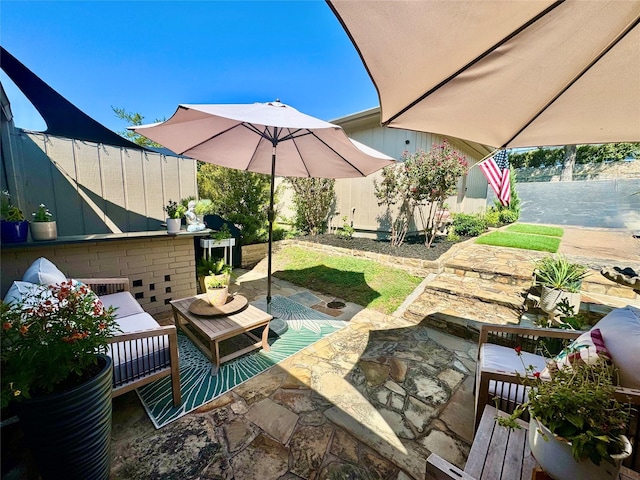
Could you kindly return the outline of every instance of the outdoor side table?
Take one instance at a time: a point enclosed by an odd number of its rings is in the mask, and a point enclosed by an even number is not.
[[[217,240],[209,238],[200,238],[200,246],[204,249],[203,254],[203,258],[211,259],[211,248],[224,248],[224,256],[225,262],[229,265],[233,265],[233,248],[236,242],[235,238],[231,237],[223,240]]]

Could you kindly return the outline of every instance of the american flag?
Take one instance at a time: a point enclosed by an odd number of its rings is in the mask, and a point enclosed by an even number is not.
[[[510,193],[510,184],[508,159],[506,150],[501,150],[493,157],[489,158],[478,165],[490,184],[499,200],[503,206],[508,206],[511,200]]]

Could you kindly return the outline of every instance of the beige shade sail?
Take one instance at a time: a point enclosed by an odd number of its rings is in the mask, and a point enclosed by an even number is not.
[[[342,24],[360,55],[378,92],[382,111],[381,122],[386,126],[448,135],[496,147],[514,147],[640,141],[640,0],[492,1],[465,0],[371,1],[327,0],[330,6]]]

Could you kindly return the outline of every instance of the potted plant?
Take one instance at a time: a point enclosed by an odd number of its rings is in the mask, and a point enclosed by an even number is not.
[[[617,479],[622,460],[631,454],[631,445],[624,433],[630,418],[631,405],[618,402],[614,395],[615,386],[613,369],[602,356],[590,364],[576,357],[565,366],[552,368],[550,376],[543,372],[537,372],[532,366],[526,367],[526,375],[518,375],[521,383],[530,389],[527,401],[516,409],[511,416],[497,419],[499,424],[512,428],[519,428],[515,420],[526,411],[530,413],[529,442],[532,453],[543,469],[555,480],[583,479],[591,480]],[[569,359],[572,351],[570,346],[565,352]],[[521,350],[515,348],[522,361]]]
[[[215,258],[211,257],[207,258],[204,257],[197,260],[196,269],[197,275],[202,292],[206,291],[206,284],[207,278],[212,276],[221,281],[224,281],[228,286],[230,279],[232,268],[230,265],[226,264],[223,258]]]
[[[205,278],[206,293],[207,301],[213,306],[221,306],[226,303],[228,296],[228,281],[226,275],[220,275],[214,276],[212,275]]]
[[[106,310],[95,294],[84,285],[69,281],[51,287],[34,285],[19,299],[8,303],[0,302],[2,327],[0,367],[1,403],[3,408],[10,405],[17,412],[26,441],[32,452],[39,472],[43,478],[108,478],[111,420],[112,360],[106,353],[108,340],[118,329],[112,307]]]
[[[164,207],[164,211],[167,213],[168,217],[166,220],[167,226],[167,230],[169,234],[174,234],[179,233],[180,230],[181,220],[188,209],[183,205],[171,200],[169,200],[167,205]]]
[[[540,301],[540,308],[549,314],[556,315],[560,313],[557,307],[558,303],[565,299],[575,312],[579,312],[581,298],[580,291],[583,279],[589,275],[589,269],[583,265],[569,262],[564,256],[560,255],[555,257],[548,255],[535,262],[534,267],[534,272],[535,282],[541,286]]]
[[[0,226],[0,237],[3,243],[19,243],[26,242],[28,233],[28,223],[25,219],[22,211],[11,203],[11,197],[8,191],[2,191],[0,201],[0,215],[1,219]]]
[[[46,208],[45,204],[40,204],[36,212],[32,213],[33,218],[30,229],[32,237],[34,241],[44,241],[55,240],[57,237],[57,224],[48,208]]]

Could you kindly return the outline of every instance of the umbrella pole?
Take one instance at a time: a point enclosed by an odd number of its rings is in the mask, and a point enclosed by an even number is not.
[[[276,147],[274,144],[272,155],[271,175],[270,196],[270,203],[268,213],[268,263],[267,286],[267,313],[271,315],[271,284],[272,262],[272,235],[274,216],[274,192],[275,174],[276,152]]]

